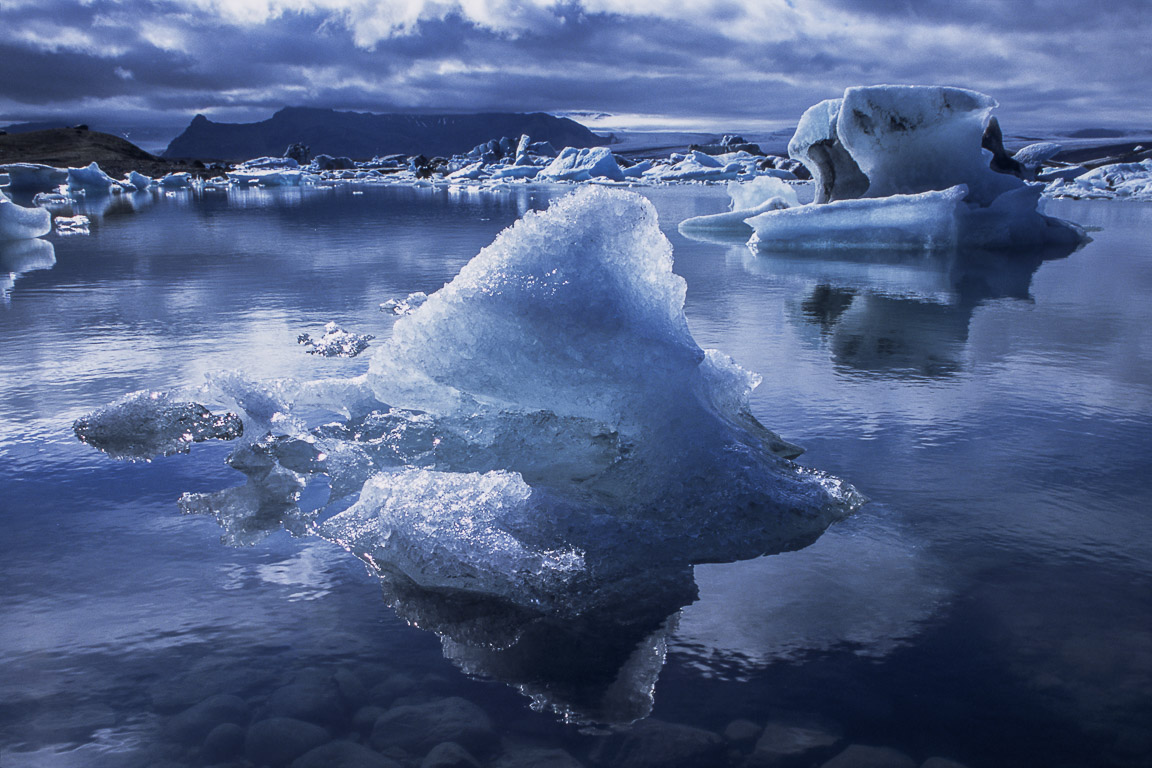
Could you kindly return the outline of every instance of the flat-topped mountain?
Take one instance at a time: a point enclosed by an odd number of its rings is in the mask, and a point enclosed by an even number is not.
[[[282,109],[266,121],[237,124],[213,122],[198,114],[183,133],[171,142],[163,154],[167,158],[194,158],[224,160],[242,160],[262,156],[281,155],[291,143],[304,143],[314,153],[363,159],[390,154],[445,156],[468,151],[480,143],[505,136],[516,137],[526,133],[535,141],[548,141],[557,147],[586,147],[606,144],[609,140],[595,134],[575,121],[542,113],[495,113],[448,115],[383,114],[344,112],[327,109],[291,107]]]

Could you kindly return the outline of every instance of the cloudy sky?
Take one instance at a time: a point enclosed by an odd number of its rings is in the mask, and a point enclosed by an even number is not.
[[[611,113],[601,124],[658,125],[681,128],[765,130],[790,125],[813,102],[838,95],[849,85],[884,83],[945,84],[974,88],[997,97],[1005,129],[1110,125],[1152,129],[1152,0],[494,0],[0,0],[0,125],[61,115],[100,124],[183,126],[198,111],[218,121],[262,120],[286,104],[364,111],[527,111]]]

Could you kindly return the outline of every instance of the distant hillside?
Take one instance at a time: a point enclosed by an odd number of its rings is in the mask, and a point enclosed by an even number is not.
[[[121,137],[99,132],[72,128],[50,129],[0,135],[0,165],[12,163],[36,163],[60,167],[83,167],[94,161],[108,174],[118,178],[132,169],[155,177],[174,170],[192,170],[154,156]]]
[[[387,154],[446,156],[466,151],[483,142],[505,136],[516,137],[526,133],[535,141],[548,141],[558,148],[566,146],[585,147],[606,144],[609,140],[598,136],[577,122],[541,113],[524,114],[498,113],[463,115],[419,115],[358,113],[309,108],[284,108],[263,122],[239,124],[215,123],[198,114],[183,133],[173,140],[163,154],[166,158],[194,158],[218,160],[243,160],[261,156],[280,156],[290,144],[299,142],[309,146],[313,153],[364,159]]]

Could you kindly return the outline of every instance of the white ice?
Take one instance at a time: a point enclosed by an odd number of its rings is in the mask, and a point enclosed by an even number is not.
[[[678,563],[778,551],[804,545],[860,502],[854,492],[837,481],[779,458],[799,452],[759,424],[748,411],[748,393],[760,380],[717,352],[703,352],[691,337],[683,313],[685,282],[672,272],[671,246],[660,232],[652,205],[638,195],[587,187],[508,229],[415,312],[400,318],[361,383],[311,384],[297,391],[294,398],[364,415],[349,430],[365,443],[318,440],[333,473],[369,478],[359,503],[326,524],[323,533],[384,570],[398,570],[421,585],[479,590],[539,608],[542,598],[529,578],[509,579],[505,570],[521,562],[543,567],[539,579],[584,566],[580,579],[610,578],[653,542]],[[476,509],[476,520],[461,528],[462,510]],[[439,493],[453,500],[438,506]]]
[[[1083,199],[1122,199],[1138,201],[1152,201],[1152,159],[1146,159],[1137,163],[1121,163],[1102,166],[1081,174],[1070,180],[1057,180],[1050,183],[1045,190],[1046,195],[1054,197],[1065,197]]]
[[[746,236],[753,230],[747,220],[761,213],[798,206],[799,202],[796,190],[776,176],[758,176],[746,182],[729,182],[727,188],[731,199],[730,212],[694,217],[680,223],[679,228],[682,232],[705,230],[734,232]]]
[[[842,99],[822,102],[804,112],[788,150],[813,172],[817,201],[809,206],[762,213],[749,220],[760,246],[781,249],[839,247],[970,248],[993,249],[1041,246],[1047,244],[1076,245],[1084,236],[1077,227],[1040,214],[1037,207],[1041,187],[990,169],[991,154],[980,146],[996,102],[986,95],[959,88],[927,86],[875,86],[848,88]]]
[[[587,181],[593,178],[603,178],[618,181],[625,179],[623,173],[609,149],[602,147],[579,149],[568,147],[561,151],[559,155],[547,166],[536,175],[536,179],[542,181]]]
[[[4,192],[0,191],[0,241],[19,240],[39,237],[49,233],[52,227],[52,218],[50,213],[46,210],[38,208],[27,208],[14,203]]]
[[[67,181],[68,175],[66,170],[40,164],[22,163],[14,163],[2,167],[10,178],[8,189],[12,191],[47,191],[53,189]]]
[[[138,191],[142,191],[146,190],[152,185],[154,180],[150,177],[136,171],[131,171],[127,178],[127,183]]]
[[[67,185],[71,191],[81,191],[91,194],[108,194],[115,187],[119,187],[119,183],[101,170],[95,161],[83,168],[68,168],[67,173]]]

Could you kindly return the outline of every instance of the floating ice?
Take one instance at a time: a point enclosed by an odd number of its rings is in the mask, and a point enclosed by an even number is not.
[[[325,325],[325,333],[318,339],[312,339],[309,334],[301,334],[298,338],[299,343],[309,347],[306,351],[310,354],[317,354],[327,357],[355,357],[367,348],[374,336],[357,334],[342,329],[334,322],[330,322]]]
[[[380,304],[381,311],[388,312],[397,315],[404,315],[409,314],[414,311],[426,302],[428,298],[427,294],[423,292],[416,292],[408,294],[404,299],[391,299]]]
[[[52,226],[51,214],[46,210],[38,208],[27,208],[14,203],[0,190],[0,241],[17,240],[34,238],[50,233]]]
[[[77,235],[86,235],[90,234],[90,222],[87,216],[83,215],[76,215],[71,217],[59,216],[54,219],[54,224],[57,234],[64,236]]]
[[[380,573],[388,600],[406,617],[443,635],[446,654],[469,670],[506,679],[560,712],[599,719],[630,720],[647,714],[668,617],[693,599],[692,565],[704,562],[725,562],[805,547],[864,501],[844,482],[789,460],[801,452],[759,423],[749,410],[748,395],[760,380],[717,351],[702,351],[690,334],[683,310],[686,284],[672,271],[672,247],[660,231],[653,205],[639,195],[591,186],[554,202],[545,213],[530,212],[467,264],[455,279],[399,319],[364,375],[307,382],[253,382],[233,373],[210,377],[204,396],[242,409],[250,434],[267,431],[267,436],[237,449],[229,462],[249,479],[243,486],[182,498],[184,511],[214,515],[230,541],[242,544],[282,525],[339,543]]]
[[[759,176],[747,182],[729,182],[727,189],[731,198],[731,208],[729,212],[690,218],[680,223],[679,228],[682,232],[701,230],[713,230],[730,231],[746,236],[753,230],[746,220],[767,211],[796,207],[800,204],[795,190],[779,178],[771,176]]]
[[[81,191],[91,194],[108,194],[114,187],[118,187],[119,183],[99,168],[95,161],[83,168],[68,168],[67,173],[67,184],[69,189],[75,191]]]
[[[604,178],[622,182],[624,175],[609,149],[602,147],[579,149],[567,147],[547,166],[537,174],[535,178],[542,181],[587,181],[593,178]]]
[[[158,181],[159,186],[169,189],[177,189],[188,188],[192,182],[192,177],[190,173],[185,172],[167,174]]]
[[[789,153],[806,164],[816,183],[816,202],[810,206],[762,213],[750,220],[757,242],[775,247],[847,247],[890,245],[904,247],[1001,249],[1081,242],[1084,233],[1073,225],[1038,213],[1039,185],[1029,185],[1016,176],[991,169],[992,154],[981,147],[996,102],[984,94],[957,88],[922,86],[875,86],[846,89],[843,99],[821,102],[805,112],[789,145]]]
[[[150,177],[136,171],[131,171],[127,178],[127,183],[137,191],[142,191],[147,190],[153,184],[154,180]]]
[[[0,166],[10,177],[8,189],[14,192],[30,191],[49,191],[66,182],[68,178],[68,174],[66,170],[40,164],[24,163],[16,163]]]
[[[73,429],[80,440],[117,459],[146,460],[189,450],[192,443],[213,439],[232,440],[244,434],[242,420],[234,413],[215,415],[202,405],[195,402],[178,400],[168,392],[142,391],[129,395],[74,422]]]
[[[1049,160],[1063,149],[1063,145],[1052,142],[1039,142],[1022,147],[1013,155],[1013,159],[1029,170],[1034,175],[1042,164]]]
[[[1070,180],[1059,179],[1050,183],[1045,190],[1046,195],[1054,197],[1065,197],[1079,199],[1121,199],[1145,201],[1152,201],[1152,159],[1146,159],[1137,163],[1122,163],[1106,165],[1081,174]]]
[[[692,151],[672,166],[658,166],[650,169],[644,173],[644,177],[663,181],[718,181],[738,178],[743,169],[739,163],[725,163],[714,157],[698,151]]]

